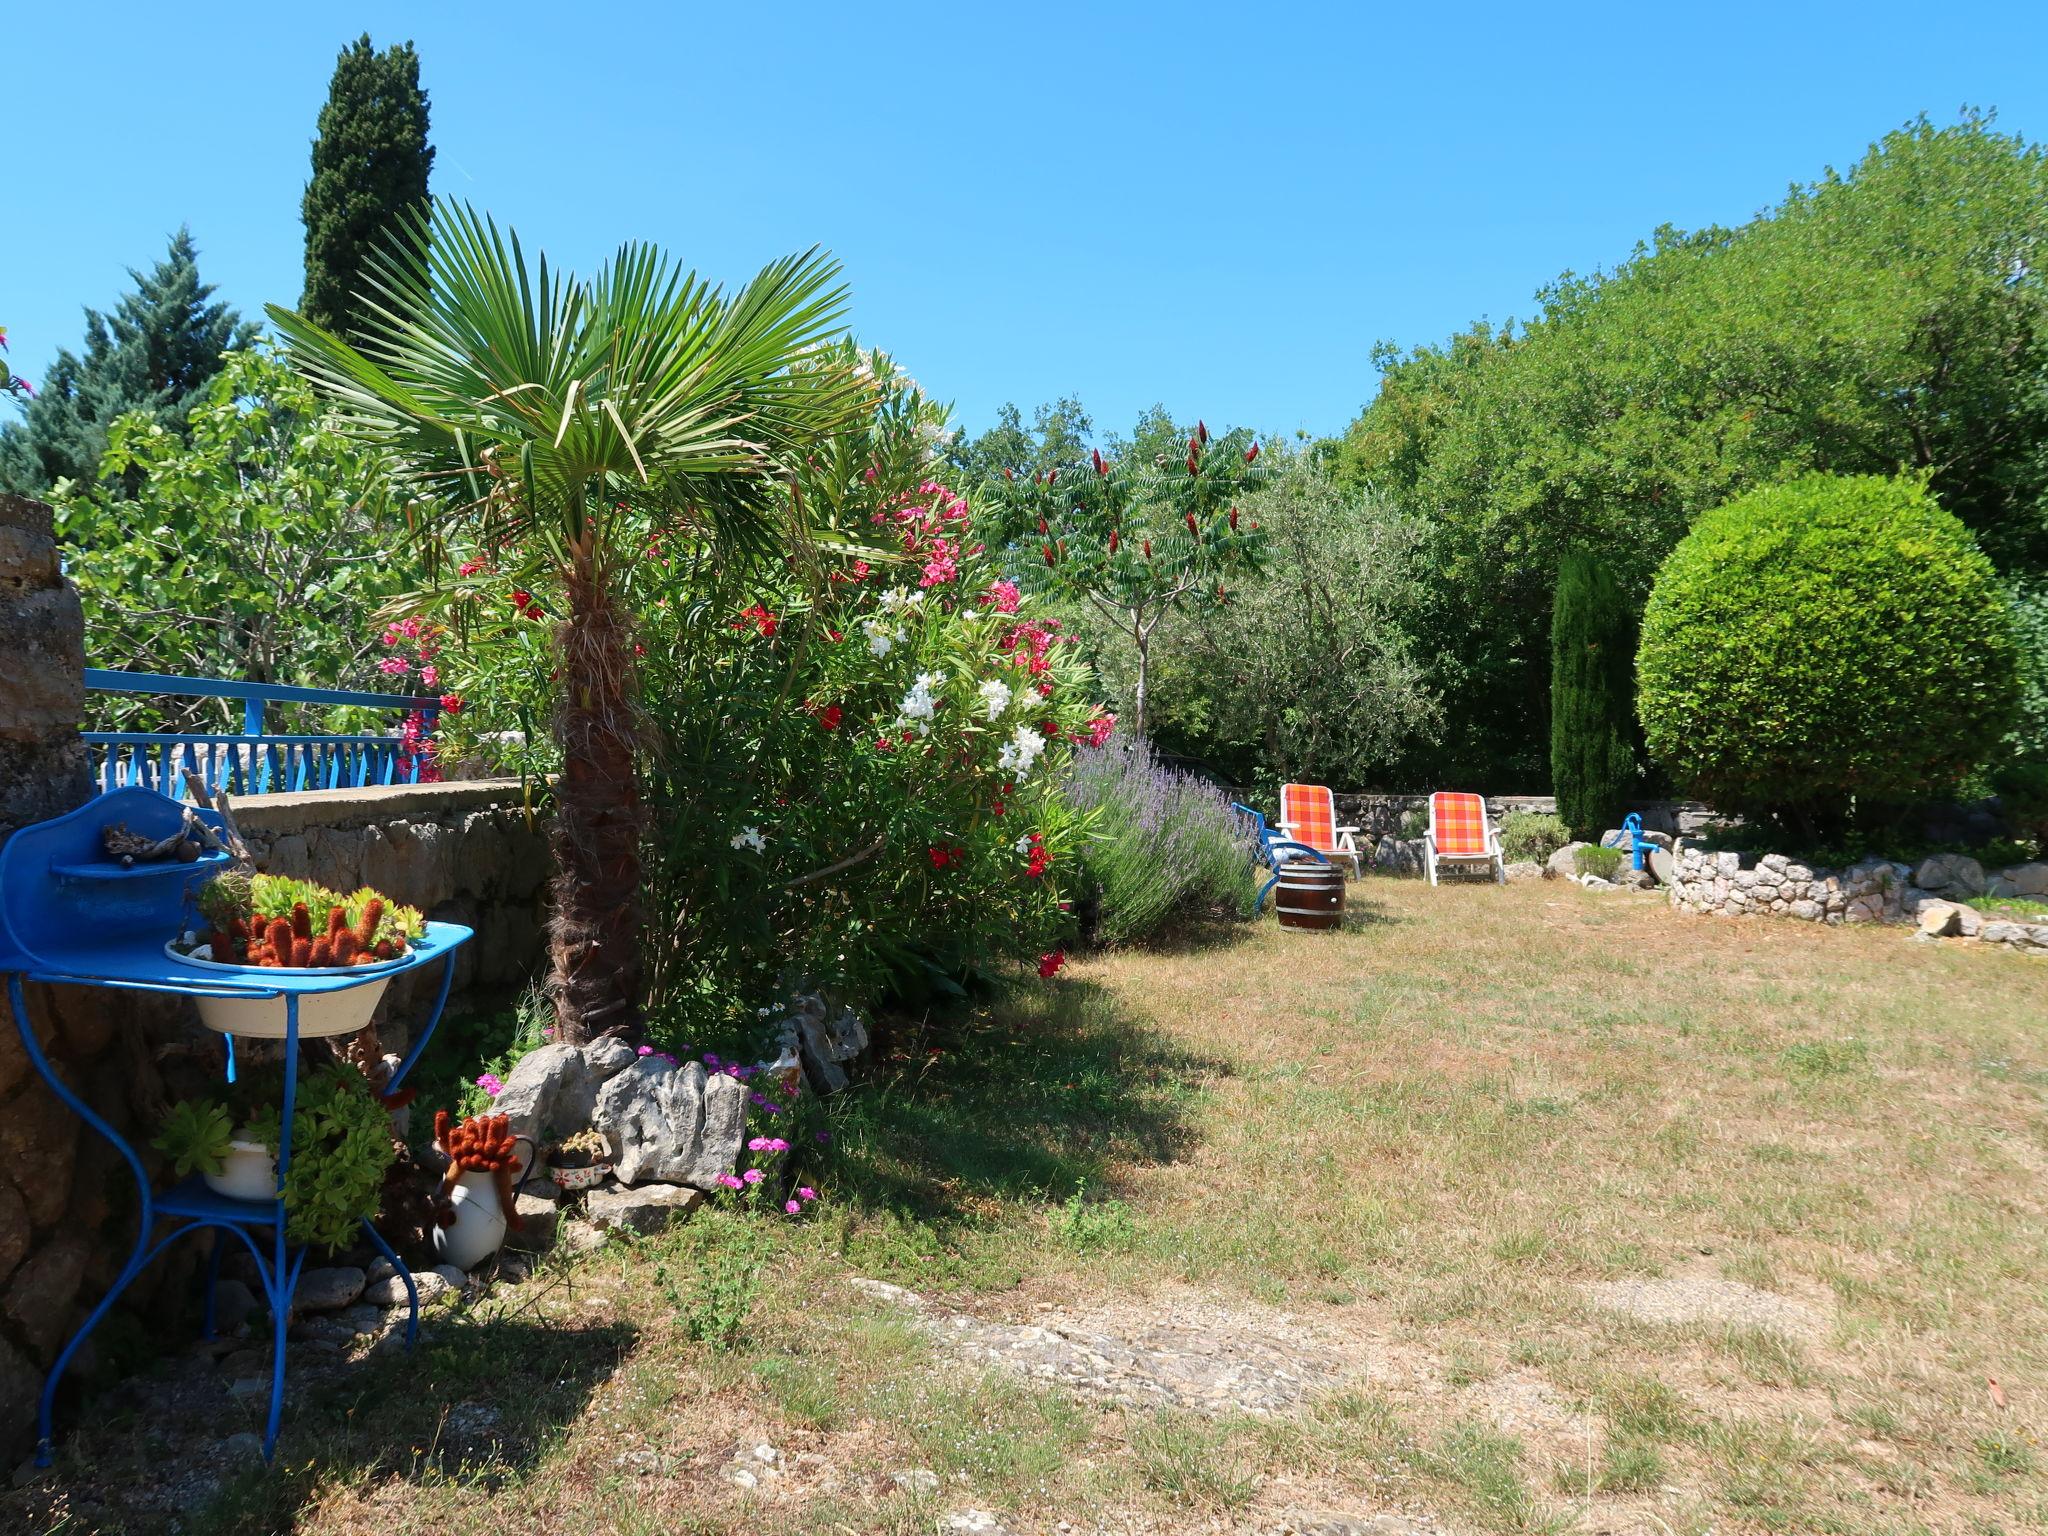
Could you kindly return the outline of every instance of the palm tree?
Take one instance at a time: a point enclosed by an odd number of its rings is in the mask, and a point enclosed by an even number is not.
[[[332,401],[345,430],[379,447],[437,516],[420,528],[458,523],[480,550],[515,551],[558,581],[566,606],[554,632],[560,676],[553,721],[563,766],[557,792],[550,986],[561,1040],[578,1043],[602,1031],[637,1033],[642,1005],[640,733],[633,686],[632,617],[620,600],[622,573],[642,551],[648,519],[688,522],[730,550],[759,554],[791,530],[784,466],[862,408],[862,383],[845,370],[818,364],[818,348],[841,332],[845,293],[836,263],[817,250],[773,263],[729,297],[647,245],[625,245],[589,283],[550,270],[544,256],[531,273],[516,237],[466,206],[438,203],[369,262],[363,317],[352,345],[293,312],[267,307],[301,371]]]

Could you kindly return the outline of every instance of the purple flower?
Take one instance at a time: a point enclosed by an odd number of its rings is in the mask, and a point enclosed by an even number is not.
[[[638,1047],[637,1054],[642,1057],[645,1057],[653,1054],[653,1047],[644,1044]]]
[[[476,1085],[482,1088],[488,1096],[494,1098],[500,1094],[504,1086],[502,1080],[492,1073],[486,1071],[475,1079]]]
[[[703,1059],[706,1066],[715,1068],[720,1065],[720,1057],[714,1053],[706,1053]]]
[[[817,1143],[821,1145],[828,1144],[831,1139],[831,1134],[827,1131],[821,1130],[816,1132],[814,1138]]]
[[[763,1180],[765,1176],[759,1168],[750,1168],[741,1176],[746,1184],[757,1184]]]
[[[764,1113],[771,1115],[776,1115],[782,1112],[782,1106],[768,1100],[762,1099],[759,1104]]]

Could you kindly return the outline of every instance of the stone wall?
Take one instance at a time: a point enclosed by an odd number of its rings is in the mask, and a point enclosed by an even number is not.
[[[1965,854],[1940,854],[1913,865],[1873,858],[1839,869],[1811,866],[1783,855],[1718,851],[1680,843],[1669,898],[1675,909],[1697,915],[1781,917],[1832,924],[1912,921],[1929,938],[1960,937],[2001,944],[2020,950],[2048,953],[2048,924],[1999,919],[1967,904],[1969,898],[1982,896],[2048,899],[2048,863],[2027,863],[1989,872]]]
[[[478,936],[457,955],[454,1007],[514,990],[533,979],[544,952],[543,896],[551,867],[544,820],[527,821],[518,780],[483,780],[271,795],[240,800],[235,807],[236,821],[264,872],[309,879],[345,892],[367,884],[426,913],[430,918],[474,927]],[[392,989],[393,1003],[401,1012],[416,994],[438,985],[438,976],[419,975]]]

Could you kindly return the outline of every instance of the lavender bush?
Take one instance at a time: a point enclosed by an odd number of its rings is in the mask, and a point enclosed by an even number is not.
[[[1084,861],[1099,892],[1098,939],[1120,945],[1150,938],[1175,917],[1219,909],[1237,917],[1247,915],[1255,889],[1252,845],[1224,794],[1199,778],[1163,767],[1143,740],[1129,740],[1077,751],[1065,785],[1065,796],[1076,810],[1098,812]]]

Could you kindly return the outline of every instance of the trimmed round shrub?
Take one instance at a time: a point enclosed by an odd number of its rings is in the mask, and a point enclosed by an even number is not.
[[[2017,654],[2008,603],[1990,563],[1958,520],[1939,506],[1916,479],[1815,475],[1751,492],[1704,515],[1664,563],[1645,611],[1638,654],[1638,707],[1650,751],[1684,790],[1719,807],[1813,822],[1839,820],[1858,807],[1902,804],[1945,791],[1994,752],[2012,721],[2017,695]]]

